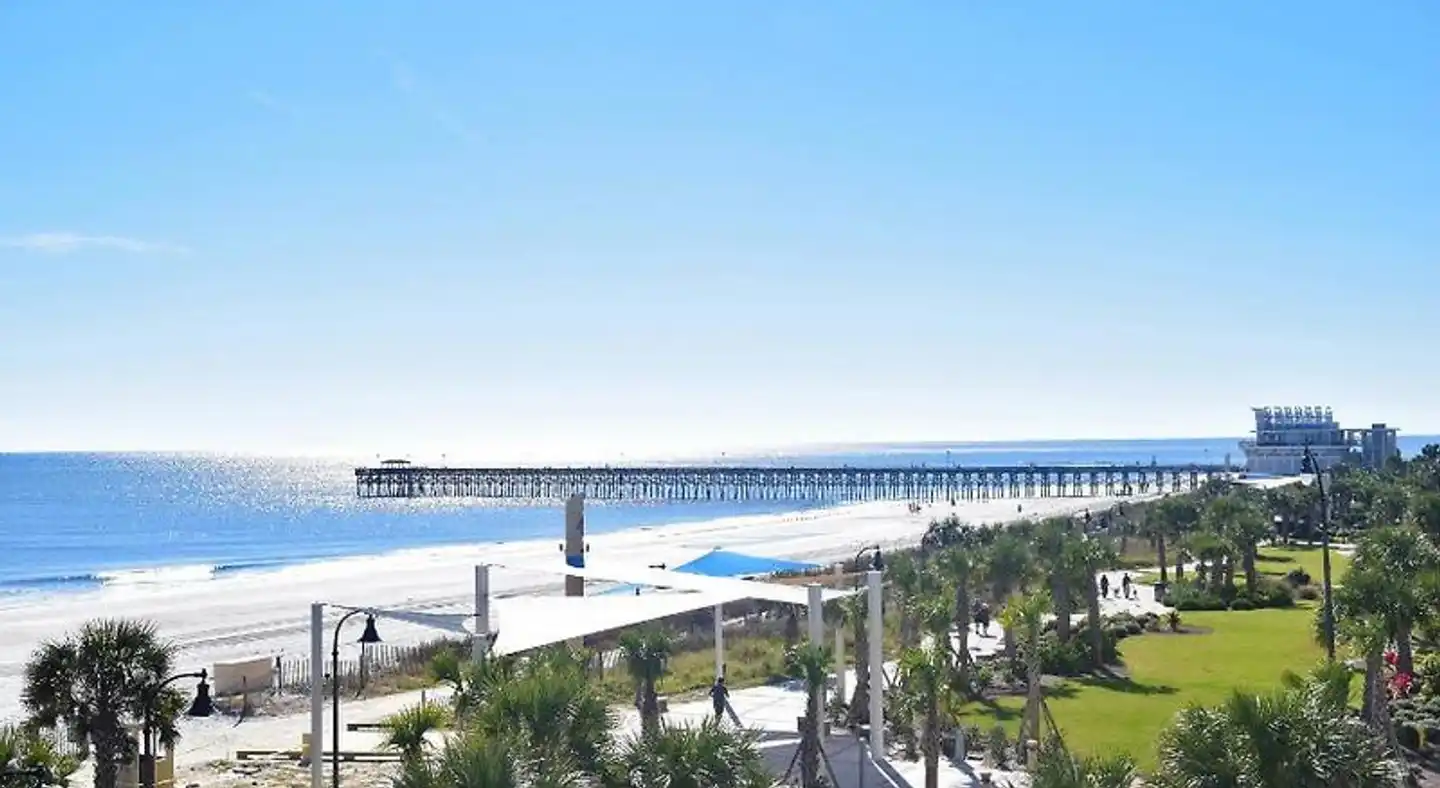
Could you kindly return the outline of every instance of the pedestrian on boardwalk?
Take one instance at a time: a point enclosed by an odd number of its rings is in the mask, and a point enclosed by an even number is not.
[[[1100,591],[1101,598],[1108,598],[1109,588],[1109,583],[1108,576],[1102,574],[1102,575],[1099,581]]]
[[[1132,581],[1127,571],[1122,578],[1122,586],[1125,599],[1131,599],[1131,591]]]
[[[723,676],[717,677],[710,691],[714,713],[717,721],[719,721],[723,719],[728,701],[728,689],[725,684],[725,680]]]

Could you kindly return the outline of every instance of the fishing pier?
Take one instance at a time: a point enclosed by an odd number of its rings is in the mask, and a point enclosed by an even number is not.
[[[769,467],[763,466],[537,467],[442,468],[392,461],[355,470],[356,492],[360,498],[478,498],[523,501],[559,500],[578,493],[592,500],[646,502],[807,501],[830,502],[972,500],[1006,498],[1091,497],[1188,491],[1197,489],[1208,479],[1226,477],[1236,470],[1224,465],[1079,465],[992,467]]]

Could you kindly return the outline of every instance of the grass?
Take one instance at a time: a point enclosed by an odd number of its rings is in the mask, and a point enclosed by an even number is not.
[[[1183,614],[1182,625],[1212,630],[1202,634],[1150,634],[1129,638],[1119,645],[1131,679],[1071,678],[1046,692],[1047,701],[1068,746],[1080,753],[1128,752],[1144,769],[1154,764],[1156,736],[1180,708],[1192,704],[1215,704],[1225,699],[1234,688],[1261,690],[1277,685],[1286,670],[1305,672],[1324,655],[1313,639],[1313,607],[1235,612],[1197,612]],[[962,714],[963,723],[980,726],[983,733],[999,721],[1013,737],[1019,724],[1024,698],[1006,697],[992,703],[969,705]]]
[[[726,683],[732,689],[763,685],[785,673],[785,643],[782,637],[760,636],[734,636],[726,638]],[[667,673],[662,677],[658,689],[661,694],[669,696],[683,696],[701,693],[709,689],[715,678],[714,650],[712,646],[700,650],[678,652],[671,655]],[[606,671],[602,684],[604,695],[617,702],[630,703],[634,698],[634,686],[622,663]]]
[[[1282,577],[1292,569],[1299,568],[1310,574],[1313,583],[1318,584],[1322,581],[1323,552],[1321,548],[1298,544],[1286,546],[1268,546],[1262,549],[1258,555],[1257,568],[1261,574]],[[1335,583],[1341,582],[1350,565],[1350,557],[1332,549],[1331,554],[1332,578]]]

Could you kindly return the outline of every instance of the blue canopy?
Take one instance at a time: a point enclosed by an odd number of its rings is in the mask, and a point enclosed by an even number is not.
[[[769,558],[736,553],[717,548],[687,563],[669,568],[673,571],[713,577],[737,577],[774,574],[779,572],[812,570],[820,567],[814,564],[781,559]],[[605,594],[636,594],[639,587],[632,585],[624,585],[601,592]]]
[[[814,570],[818,565],[782,559],[769,558],[747,555],[716,548],[708,553],[682,565],[673,567],[673,571],[716,577],[732,577],[773,574],[778,572]]]

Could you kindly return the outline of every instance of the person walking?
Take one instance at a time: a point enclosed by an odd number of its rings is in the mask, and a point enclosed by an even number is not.
[[[717,722],[723,719],[728,703],[728,697],[729,693],[723,676],[718,676],[710,690],[710,694],[715,717]]]
[[[1127,600],[1131,598],[1131,593],[1132,581],[1127,571],[1122,577],[1122,588],[1124,596]]]
[[[992,612],[989,603],[981,602],[977,619],[978,624],[983,635],[988,637],[990,633],[989,629],[992,616]]]
[[[1108,598],[1109,590],[1109,583],[1108,576],[1102,574],[1099,583],[1101,598]]]

